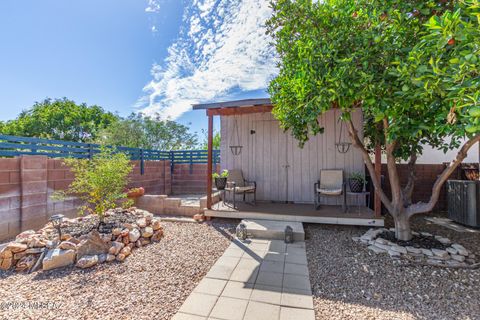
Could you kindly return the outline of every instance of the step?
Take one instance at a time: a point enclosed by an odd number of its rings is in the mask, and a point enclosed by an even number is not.
[[[302,222],[286,221],[260,220],[244,219],[240,222],[245,224],[247,228],[247,232],[248,236],[252,238],[274,240],[285,240],[285,228],[288,226],[292,227],[293,231],[293,235],[294,241],[305,241],[305,235]]]

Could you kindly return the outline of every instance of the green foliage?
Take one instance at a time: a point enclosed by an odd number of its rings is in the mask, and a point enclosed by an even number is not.
[[[145,117],[139,114],[131,114],[128,118],[118,121],[102,131],[99,135],[97,141],[108,145],[160,150],[170,150],[193,149],[197,144],[197,139],[196,135],[190,133],[188,127],[171,120],[161,120],[159,116],[149,117]]]
[[[420,99],[428,101],[434,100],[437,106],[443,106],[444,112],[441,116],[444,125],[437,127],[438,131],[446,132],[455,138],[474,135],[480,133],[480,2],[476,0],[465,0],[456,2],[454,7],[440,16],[432,15],[425,25],[426,29],[420,41],[409,54],[407,62],[397,67],[394,73],[403,81],[403,86],[410,87],[408,91],[399,92],[398,96],[405,101]],[[449,112],[445,117],[445,111]]]
[[[63,199],[68,196],[73,196],[77,197],[85,203],[80,209],[81,213],[90,213],[99,215],[102,218],[105,211],[116,207],[120,204],[127,207],[131,205],[131,201],[126,199],[127,195],[124,191],[128,183],[128,176],[133,167],[128,157],[122,153],[114,153],[114,150],[108,149],[104,147],[101,152],[95,155],[92,160],[80,159],[65,159],[64,164],[69,167],[75,177],[67,190],[54,193],[53,199]]]
[[[214,130],[213,135],[213,140],[212,138],[213,145],[213,149],[220,150],[221,138],[220,132]],[[199,147],[199,148],[203,150],[207,150],[208,148],[208,132],[204,129],[202,129],[202,132],[203,140]]]
[[[366,183],[366,180],[363,173],[359,172],[352,172],[349,177],[350,179],[355,180],[356,180],[362,183]]]
[[[86,142],[96,138],[99,131],[117,121],[119,117],[112,113],[106,112],[99,106],[88,106],[85,104],[76,104],[74,101],[64,98],[55,100],[47,99],[41,102],[36,102],[31,109],[22,111],[17,118],[0,124],[0,132],[4,134],[31,137],[37,137],[53,139],[57,139],[80,142]]]
[[[466,128],[476,127],[474,119],[462,116],[454,123],[447,121],[453,104],[457,104],[457,110],[478,104],[478,65],[471,67],[478,55],[478,17],[474,18],[477,13],[455,19],[450,9],[460,7],[477,1],[448,1],[418,0],[414,1],[348,0],[327,0],[314,3],[310,0],[279,0],[272,3],[274,13],[267,25],[280,58],[280,73],[271,83],[269,89],[275,107],[274,113],[284,129],[290,129],[301,145],[308,140],[308,136],[320,132],[318,117],[326,111],[338,106],[344,113],[344,120],[348,119],[354,107],[362,107],[366,125],[365,132],[370,148],[375,143],[396,142],[394,156],[406,159],[413,153],[422,153],[422,145],[429,145],[435,148],[450,149],[458,146]],[[449,48],[446,40],[451,31],[458,42],[465,41],[458,50]],[[379,131],[385,120],[385,131]],[[442,30],[436,24],[443,24]],[[422,63],[430,60],[434,63]],[[461,78],[470,80],[462,82]]]
[[[228,178],[229,172],[229,171],[225,169],[220,173],[222,174],[219,174],[215,172],[212,175],[212,176],[214,179],[219,178]]]

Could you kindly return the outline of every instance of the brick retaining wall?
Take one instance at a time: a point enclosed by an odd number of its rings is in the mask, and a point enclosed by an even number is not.
[[[73,179],[73,175],[68,168],[62,165],[63,159],[54,159],[43,156],[23,156],[15,158],[0,158],[0,241],[13,237],[23,230],[38,229],[46,223],[51,215],[59,213],[72,217],[77,214],[80,203],[76,198],[63,201],[52,201],[51,196],[54,191],[66,189]],[[171,180],[170,161],[145,161],[144,175],[140,174],[140,161],[134,161],[134,168],[130,178],[130,187],[145,187],[146,193],[155,194],[171,194]]]

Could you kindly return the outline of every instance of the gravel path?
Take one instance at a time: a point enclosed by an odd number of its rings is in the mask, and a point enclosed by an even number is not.
[[[367,229],[359,227],[316,225],[306,225],[307,253],[311,281],[314,295],[314,304],[317,319],[480,319],[480,270],[446,269],[431,267],[394,265],[391,258],[384,254],[376,255],[364,246],[353,242],[352,236],[361,236]],[[480,255],[480,233],[461,233],[433,224],[427,224],[422,217],[416,217],[413,222],[413,231],[426,231],[436,235],[444,236],[463,245],[478,256]],[[387,221],[387,226],[391,227],[391,221]]]
[[[84,270],[69,268],[57,271],[39,272],[28,275],[11,272],[0,272],[0,319],[170,319],[176,312],[189,294],[231,242],[230,237],[238,221],[232,220],[228,221],[216,219],[213,223],[196,224],[192,223],[175,223],[163,222],[165,236],[160,242],[138,249],[122,263],[108,263]],[[8,309],[6,303],[20,303],[15,310],[11,304]]]

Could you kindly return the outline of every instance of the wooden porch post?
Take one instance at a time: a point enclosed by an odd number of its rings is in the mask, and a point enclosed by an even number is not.
[[[381,170],[382,166],[381,159],[381,146],[380,144],[376,144],[375,149],[375,173],[377,180],[381,182]],[[375,196],[374,207],[375,217],[379,218],[380,216],[381,218],[381,201],[379,192],[375,189]]]
[[[212,204],[212,177],[213,153],[213,115],[207,111],[208,119],[208,145],[207,150],[208,148],[207,155],[207,208],[211,210]]]

